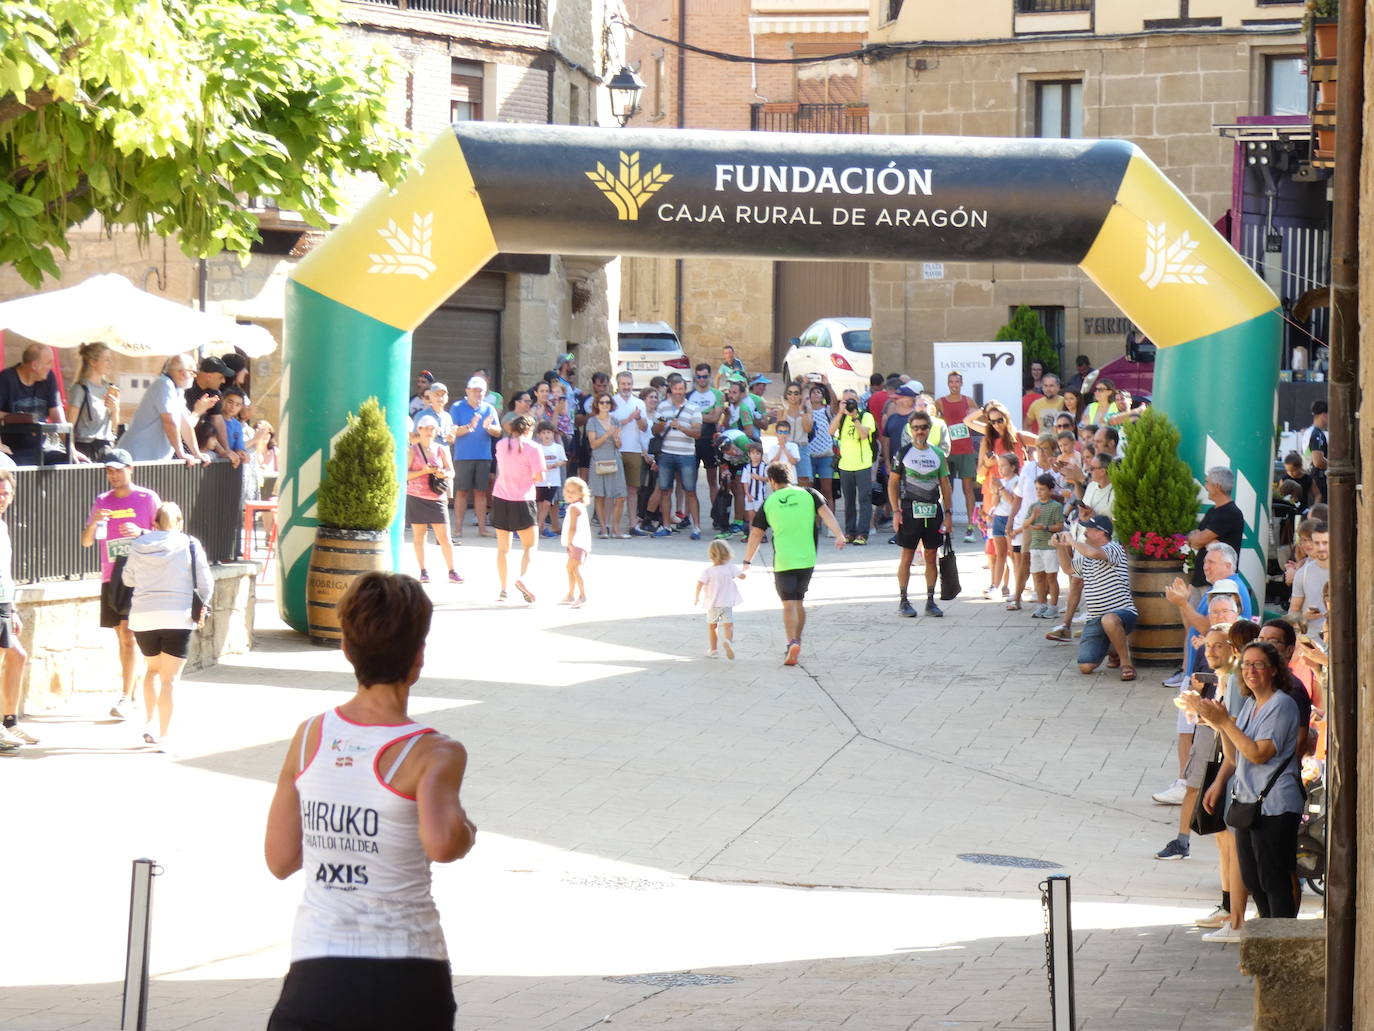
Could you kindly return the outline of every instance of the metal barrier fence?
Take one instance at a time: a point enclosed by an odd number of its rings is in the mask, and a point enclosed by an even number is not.
[[[503,23],[534,27],[542,27],[545,23],[545,0],[364,0],[364,2],[406,10],[462,16]]]
[[[5,517],[11,531],[14,579],[17,583],[80,578],[99,574],[98,549],[81,547],[80,537],[95,496],[109,488],[104,467],[98,464],[18,468],[16,475],[16,497]],[[182,462],[155,462],[136,464],[133,482],[156,492],[164,501],[174,501],[183,509],[187,532],[199,539],[211,564],[237,559],[242,518],[242,467],[235,469],[227,462],[216,462],[207,467],[189,468]]]

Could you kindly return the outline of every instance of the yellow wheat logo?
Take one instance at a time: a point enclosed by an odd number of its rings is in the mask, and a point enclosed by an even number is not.
[[[595,171],[586,172],[587,177],[604,193],[616,209],[619,220],[637,221],[640,210],[645,202],[665,184],[673,178],[672,174],[664,173],[658,163],[641,178],[639,151],[629,155],[620,151],[618,176],[599,161]]]

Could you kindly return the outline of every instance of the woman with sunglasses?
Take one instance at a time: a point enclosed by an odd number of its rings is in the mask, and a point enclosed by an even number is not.
[[[613,399],[610,394],[599,394],[594,398],[592,412],[586,426],[591,461],[589,481],[592,495],[595,499],[601,530],[600,539],[621,538],[628,539],[630,534],[618,532],[624,507],[626,494],[623,464],[619,450],[622,430],[612,417]],[[613,502],[611,516],[608,521],[606,509],[608,500]]]
[[[797,445],[800,455],[794,469],[799,486],[811,486],[813,471],[812,460],[809,449],[814,422],[809,397],[804,396],[802,388],[793,383],[785,386],[783,411],[779,418],[779,426],[784,421],[789,424],[791,442]]]
[[[838,411],[838,404],[832,398],[830,388],[824,383],[811,383],[806,389],[810,409],[813,414],[813,435],[807,450],[811,462],[812,476],[815,486],[825,499],[827,505],[833,507],[835,443],[828,427]]]
[[[1120,412],[1116,402],[1116,393],[1114,385],[1110,379],[1099,379],[1092,385],[1092,400],[1087,404],[1080,422],[1099,426],[1106,425],[1108,420]]]
[[[1224,763],[1202,801],[1209,813],[1220,807],[1229,780],[1233,803],[1261,803],[1250,827],[1235,827],[1237,852],[1242,878],[1262,917],[1297,917],[1298,901],[1293,885],[1298,827],[1304,802],[1297,752],[1301,727],[1298,706],[1283,687],[1288,675],[1287,666],[1273,644],[1258,640],[1246,646],[1239,662],[1242,679],[1250,694],[1237,718],[1230,715],[1225,703],[1189,692],[1181,695],[1184,707],[1223,738]]]

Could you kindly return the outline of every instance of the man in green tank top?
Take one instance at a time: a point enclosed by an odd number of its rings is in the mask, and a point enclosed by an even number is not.
[[[817,559],[818,522],[824,522],[834,535],[836,549],[842,549],[846,543],[838,522],[822,495],[813,489],[791,486],[787,463],[774,462],[768,466],[767,474],[772,492],[755,515],[743,561],[746,574],[767,530],[773,530],[775,587],[783,605],[783,620],[788,642],[783,665],[796,665],[799,659],[802,635],[806,620],[804,600]]]

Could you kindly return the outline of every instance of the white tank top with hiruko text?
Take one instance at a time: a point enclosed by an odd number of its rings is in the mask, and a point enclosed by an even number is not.
[[[307,881],[293,936],[292,961],[324,957],[409,958],[446,960],[448,956],[437,910],[432,899],[430,865],[418,836],[418,814],[415,799],[394,790],[389,782],[419,737],[435,731],[412,722],[396,725],[359,725],[330,710],[319,716],[321,735],[314,755],[305,754],[311,726],[303,734],[296,785],[301,805],[303,873]],[[385,771],[377,763],[386,746],[404,741]]]

